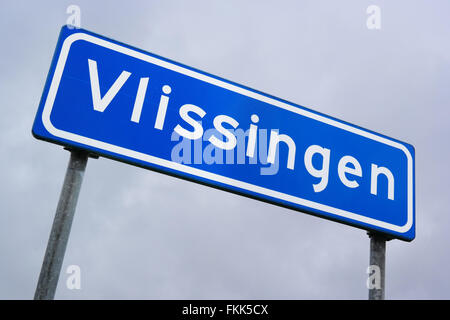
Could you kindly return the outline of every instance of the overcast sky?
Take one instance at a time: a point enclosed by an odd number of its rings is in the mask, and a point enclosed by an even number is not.
[[[411,243],[395,240],[387,243],[386,299],[450,299],[450,293],[450,211],[450,108],[450,5],[448,1],[331,1],[103,1],[0,1],[0,98],[2,113],[0,119],[0,257],[0,299],[32,299],[35,289],[69,156],[60,146],[33,139],[31,129],[60,29],[68,19],[67,7],[74,3],[81,8],[81,26],[86,29],[242,84],[409,143],[416,147],[416,192],[417,238]],[[369,240],[365,231],[106,159],[89,160],[56,295],[59,299],[367,299],[366,270],[369,258]],[[69,290],[66,286],[68,265],[78,265],[81,269],[81,290]],[[366,8],[373,4],[381,8],[381,30],[368,30]]]

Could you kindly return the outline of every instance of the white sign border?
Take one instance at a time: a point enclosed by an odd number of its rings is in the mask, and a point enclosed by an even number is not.
[[[82,32],[78,32],[69,36],[64,40],[54,72],[46,99],[42,115],[42,121],[46,130],[55,136],[143,161],[204,178],[242,189],[333,214],[338,216],[357,221],[399,233],[406,233],[412,227],[413,221],[413,167],[412,156],[407,148],[399,143],[332,119],[301,109],[280,101],[197,72],[169,62],[147,55],[143,53],[93,36]],[[388,145],[401,150],[405,153],[408,163],[407,174],[408,178],[407,203],[407,222],[402,226],[392,224],[329,206],[244,182],[208,172],[128,149],[61,130],[54,127],[50,120],[51,113],[70,48],[73,43],[80,40],[84,40],[92,43],[188,76],[223,88],[307,117]]]

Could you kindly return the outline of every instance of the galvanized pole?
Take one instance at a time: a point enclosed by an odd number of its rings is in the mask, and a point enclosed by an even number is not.
[[[369,288],[369,300],[385,300],[385,269],[386,247],[386,238],[382,235],[375,233],[368,233],[370,238],[370,270],[374,272],[373,276],[375,280],[373,284]]]
[[[76,150],[71,150],[71,154],[57,208],[46,250],[35,294],[34,300],[50,300],[54,299],[56,289],[68,240],[73,219],[78,198],[88,158],[88,153]]]

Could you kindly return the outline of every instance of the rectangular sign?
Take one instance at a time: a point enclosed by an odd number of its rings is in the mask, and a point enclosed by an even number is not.
[[[410,145],[291,103],[81,29],[63,27],[60,36],[34,124],[33,135],[37,138],[63,145],[83,149],[103,156],[311,214],[368,230],[381,232],[391,237],[411,241],[415,236],[415,205],[414,148]]]

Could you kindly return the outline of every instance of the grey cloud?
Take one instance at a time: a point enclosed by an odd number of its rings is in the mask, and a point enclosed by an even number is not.
[[[416,148],[417,202],[417,239],[410,243],[393,240],[387,244],[387,298],[426,299],[449,299],[448,257],[450,188],[448,137],[450,133],[449,94],[450,72],[448,2],[377,1],[382,9],[382,30],[372,32],[365,27],[366,7],[374,1],[285,1],[168,1],[104,2],[78,1],[82,14],[81,23],[84,28],[229,79],[413,144]],[[89,160],[56,297],[63,299],[328,299],[367,299],[365,287],[369,240],[364,231],[105,159]],[[58,146],[35,140],[31,135],[31,128],[60,28],[67,20],[66,7],[73,2],[39,2],[11,1],[3,3],[0,12],[1,55],[0,94],[2,115],[0,119],[1,170],[0,205],[0,299],[31,299],[33,295],[69,155]],[[71,264],[80,265],[82,272],[82,290],[67,290],[65,268]]]

